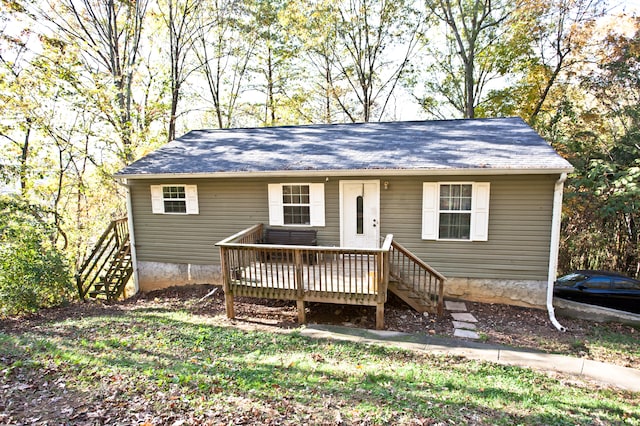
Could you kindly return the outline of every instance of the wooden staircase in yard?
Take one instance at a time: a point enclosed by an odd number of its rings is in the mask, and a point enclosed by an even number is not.
[[[87,296],[91,298],[100,298],[109,301],[117,300],[122,295],[127,284],[133,273],[133,268],[127,218],[112,221],[99,239],[91,253],[79,269],[76,275],[77,288],[81,299],[85,300]]]
[[[388,290],[392,292],[414,309],[422,313],[427,312],[443,316],[444,306],[443,294],[445,277],[401,245],[393,240],[388,260],[390,264]]]

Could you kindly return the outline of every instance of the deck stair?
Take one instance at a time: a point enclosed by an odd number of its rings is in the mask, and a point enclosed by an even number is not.
[[[390,265],[388,289],[415,310],[422,313],[427,312],[443,316],[444,307],[443,293],[445,277],[404,247],[394,240],[391,245],[391,250],[389,259]]]
[[[112,222],[99,239],[91,253],[83,263],[76,275],[76,283],[80,297],[83,301],[87,297],[105,299],[110,302],[116,300],[122,295],[127,284],[133,273],[133,267],[131,253],[131,247],[128,230],[127,219],[123,218]]]

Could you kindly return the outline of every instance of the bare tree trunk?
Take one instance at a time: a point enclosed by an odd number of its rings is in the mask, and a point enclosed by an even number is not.
[[[339,71],[339,79],[332,79],[332,94],[345,115],[352,121],[361,120],[367,122],[383,116],[396,86],[408,64],[408,58],[416,48],[418,34],[425,18],[413,10],[409,2],[380,0],[350,0],[346,8],[337,7],[335,11],[337,45],[344,45],[344,52],[335,52],[332,57],[333,66]],[[386,54],[393,48],[403,49],[405,53],[403,60],[390,60]],[[351,98],[347,97],[342,98],[338,86],[341,82],[347,87],[342,92],[351,94]],[[401,38],[394,38],[391,34],[402,34]],[[357,110],[352,104],[358,105]]]
[[[258,39],[251,28],[246,28],[242,23],[242,18],[246,12],[238,0],[216,0],[200,8],[200,22],[197,28],[195,53],[198,69],[206,79],[208,92],[210,97],[209,102],[213,103],[213,112],[219,128],[227,128],[231,126],[236,114],[238,100],[246,84],[245,80],[249,62],[252,57]]]
[[[475,89],[474,66],[474,62],[473,54],[470,54],[469,59],[465,65],[465,118],[471,119],[475,118]]]
[[[32,120],[29,116],[25,119],[26,123],[25,135],[21,149],[20,164],[20,172],[19,170],[21,192],[24,197],[26,195],[27,179],[27,164],[28,160],[30,143],[30,139]]]
[[[265,123],[271,126],[275,125],[276,121],[275,109],[274,88],[274,81],[273,66],[272,62],[273,58],[272,55],[272,51],[270,47],[268,47],[267,62],[267,95]]]
[[[488,0],[473,0],[469,2],[464,2],[452,0],[428,0],[427,6],[439,20],[445,24],[451,35],[451,50],[450,54],[452,58],[459,57],[461,69],[456,66],[445,67],[445,73],[455,81],[456,73],[460,71],[464,74],[462,83],[455,83],[455,88],[436,85],[451,105],[463,114],[465,118],[476,118],[475,109],[483,91],[485,82],[484,78],[491,69],[490,63],[483,66],[477,63],[477,53],[491,45],[498,42],[498,35],[492,34],[510,15],[513,9],[504,2]]]
[[[94,75],[96,63],[111,75],[114,88],[116,108],[109,104],[99,105],[108,122],[115,128],[120,138],[119,152],[122,160],[126,163],[133,161],[133,101],[132,92],[138,59],[143,23],[145,17],[148,0],[61,0],[61,11],[51,15],[44,11],[45,17],[54,24],[75,44],[80,46],[90,72]]]
[[[168,141],[174,140],[176,136],[176,123],[182,88],[184,83],[196,67],[188,70],[187,59],[193,48],[199,33],[200,18],[199,14],[201,2],[197,0],[167,0],[167,11],[162,15],[168,31],[169,39],[171,101],[168,128]]]

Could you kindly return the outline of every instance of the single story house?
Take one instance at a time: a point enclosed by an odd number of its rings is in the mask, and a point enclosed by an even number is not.
[[[221,282],[221,258],[216,243],[259,222],[270,228],[316,230],[318,246],[376,248],[387,234],[446,277],[445,294],[450,297],[479,301],[544,307],[548,284],[555,278],[563,183],[572,166],[520,118],[307,125],[260,128],[191,131],[121,170],[115,176],[128,190],[128,209],[136,290],[147,291],[174,285]]]

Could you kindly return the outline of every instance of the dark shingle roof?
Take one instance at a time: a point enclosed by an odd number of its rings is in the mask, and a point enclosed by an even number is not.
[[[121,170],[116,177],[151,177],[165,175],[203,176],[234,173],[309,172],[333,171],[338,173],[348,171],[366,171],[370,174],[384,170],[395,171],[443,171],[467,173],[487,169],[495,171],[549,172],[570,171],[573,167],[554,151],[552,147],[520,118],[487,119],[315,125],[219,130],[194,130],[171,142]]]

